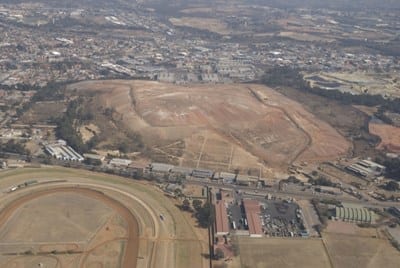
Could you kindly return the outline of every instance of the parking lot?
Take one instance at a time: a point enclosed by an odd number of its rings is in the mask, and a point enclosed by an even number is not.
[[[293,237],[302,236],[302,234],[305,230],[302,217],[300,208],[297,204],[290,201],[283,200],[269,200],[264,202],[264,204],[261,209],[262,213],[262,222],[266,235],[274,237]]]
[[[239,204],[235,203],[233,204],[231,204],[228,209],[228,215],[231,226],[230,225],[231,229],[238,230],[245,230],[248,228],[247,227],[244,220],[245,218],[245,214],[242,206],[240,202]],[[232,223],[234,222],[235,224]]]

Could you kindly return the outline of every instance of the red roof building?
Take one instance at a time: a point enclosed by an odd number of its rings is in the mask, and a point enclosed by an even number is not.
[[[260,204],[257,200],[245,199],[243,201],[243,205],[245,210],[250,237],[262,237],[263,235],[262,224],[260,219],[260,215],[261,211],[260,208]]]
[[[229,232],[229,225],[226,206],[223,201],[218,201],[215,205],[215,215],[216,213],[215,222],[215,227],[216,233],[215,231],[216,236],[220,236],[227,235]]]

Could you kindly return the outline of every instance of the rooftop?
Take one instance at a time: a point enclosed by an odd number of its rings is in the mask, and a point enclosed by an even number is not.
[[[215,203],[216,222],[215,220],[216,229],[216,233],[217,235],[221,235],[228,234],[229,232],[229,228],[227,212],[224,202],[220,201],[217,201],[216,205]]]
[[[259,201],[255,200],[248,199],[244,199],[243,201],[243,205],[245,209],[246,216],[248,223],[249,230],[250,236],[255,235],[263,235],[263,233],[261,221],[259,216],[261,212],[260,209],[260,205]]]

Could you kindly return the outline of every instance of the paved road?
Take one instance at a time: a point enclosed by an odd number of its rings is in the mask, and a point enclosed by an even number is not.
[[[399,206],[399,202],[383,202],[375,200],[368,202],[349,197],[342,196],[338,196],[327,194],[313,194],[309,192],[301,191],[295,191],[279,190],[271,188],[261,188],[234,185],[230,184],[222,184],[217,182],[213,182],[206,180],[191,179],[186,181],[187,184],[200,185],[218,188],[222,188],[236,190],[240,190],[243,197],[249,197],[259,199],[264,199],[267,194],[271,194],[278,197],[285,198],[291,197],[297,199],[301,199],[310,200],[314,198],[325,199],[331,199],[343,202],[358,204],[362,205],[366,207],[377,208],[387,208],[393,206]]]

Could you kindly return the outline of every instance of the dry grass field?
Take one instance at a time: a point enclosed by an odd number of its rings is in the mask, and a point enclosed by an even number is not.
[[[399,266],[400,258],[399,252],[389,243],[387,239],[383,239],[369,236],[362,236],[345,234],[331,233],[323,233],[323,239],[334,267],[371,267],[369,268],[377,267],[394,268]]]
[[[26,112],[23,115],[19,120],[20,123],[29,124],[45,123],[52,117],[54,118],[61,117],[66,110],[67,102],[61,101],[47,101],[41,102],[34,103],[30,109]]]
[[[0,253],[0,267],[37,267],[41,262],[46,267],[136,267],[190,267],[197,268],[207,267],[207,259],[202,256],[208,252],[207,241],[200,233],[192,222],[159,190],[152,186],[115,176],[65,168],[48,167],[35,169],[19,169],[0,172]],[[12,186],[32,179],[38,180],[39,184],[9,193],[5,192]],[[160,219],[159,214],[164,214],[164,220]],[[136,230],[132,221],[137,221]]]
[[[275,167],[284,167],[295,161],[319,161],[335,158],[347,152],[349,144],[336,130],[307,111],[298,103],[265,86],[250,84],[199,85],[185,86],[164,83],[144,81],[92,81],[69,85],[70,92],[76,92],[83,95],[96,92],[96,100],[94,105],[113,108],[116,113],[118,127],[141,134],[146,144],[154,149],[160,159],[186,166],[209,168],[219,170],[232,171],[237,168],[244,170],[259,170],[260,165]],[[95,122],[103,134],[102,123]]]
[[[307,239],[285,239],[279,238],[257,239],[246,237],[241,237],[239,240],[240,255],[241,263],[240,267],[245,268],[265,268],[270,267],[275,268],[286,267],[284,268],[294,267],[298,268],[321,267],[330,267],[329,259],[325,251],[325,249],[321,240]]]
[[[323,240],[329,256],[334,267],[385,267],[389,268],[393,267],[397,267],[400,260],[400,253],[393,247],[385,236],[381,233],[379,229],[373,228],[361,228],[353,223],[338,221],[329,221],[327,227],[322,235]]]

